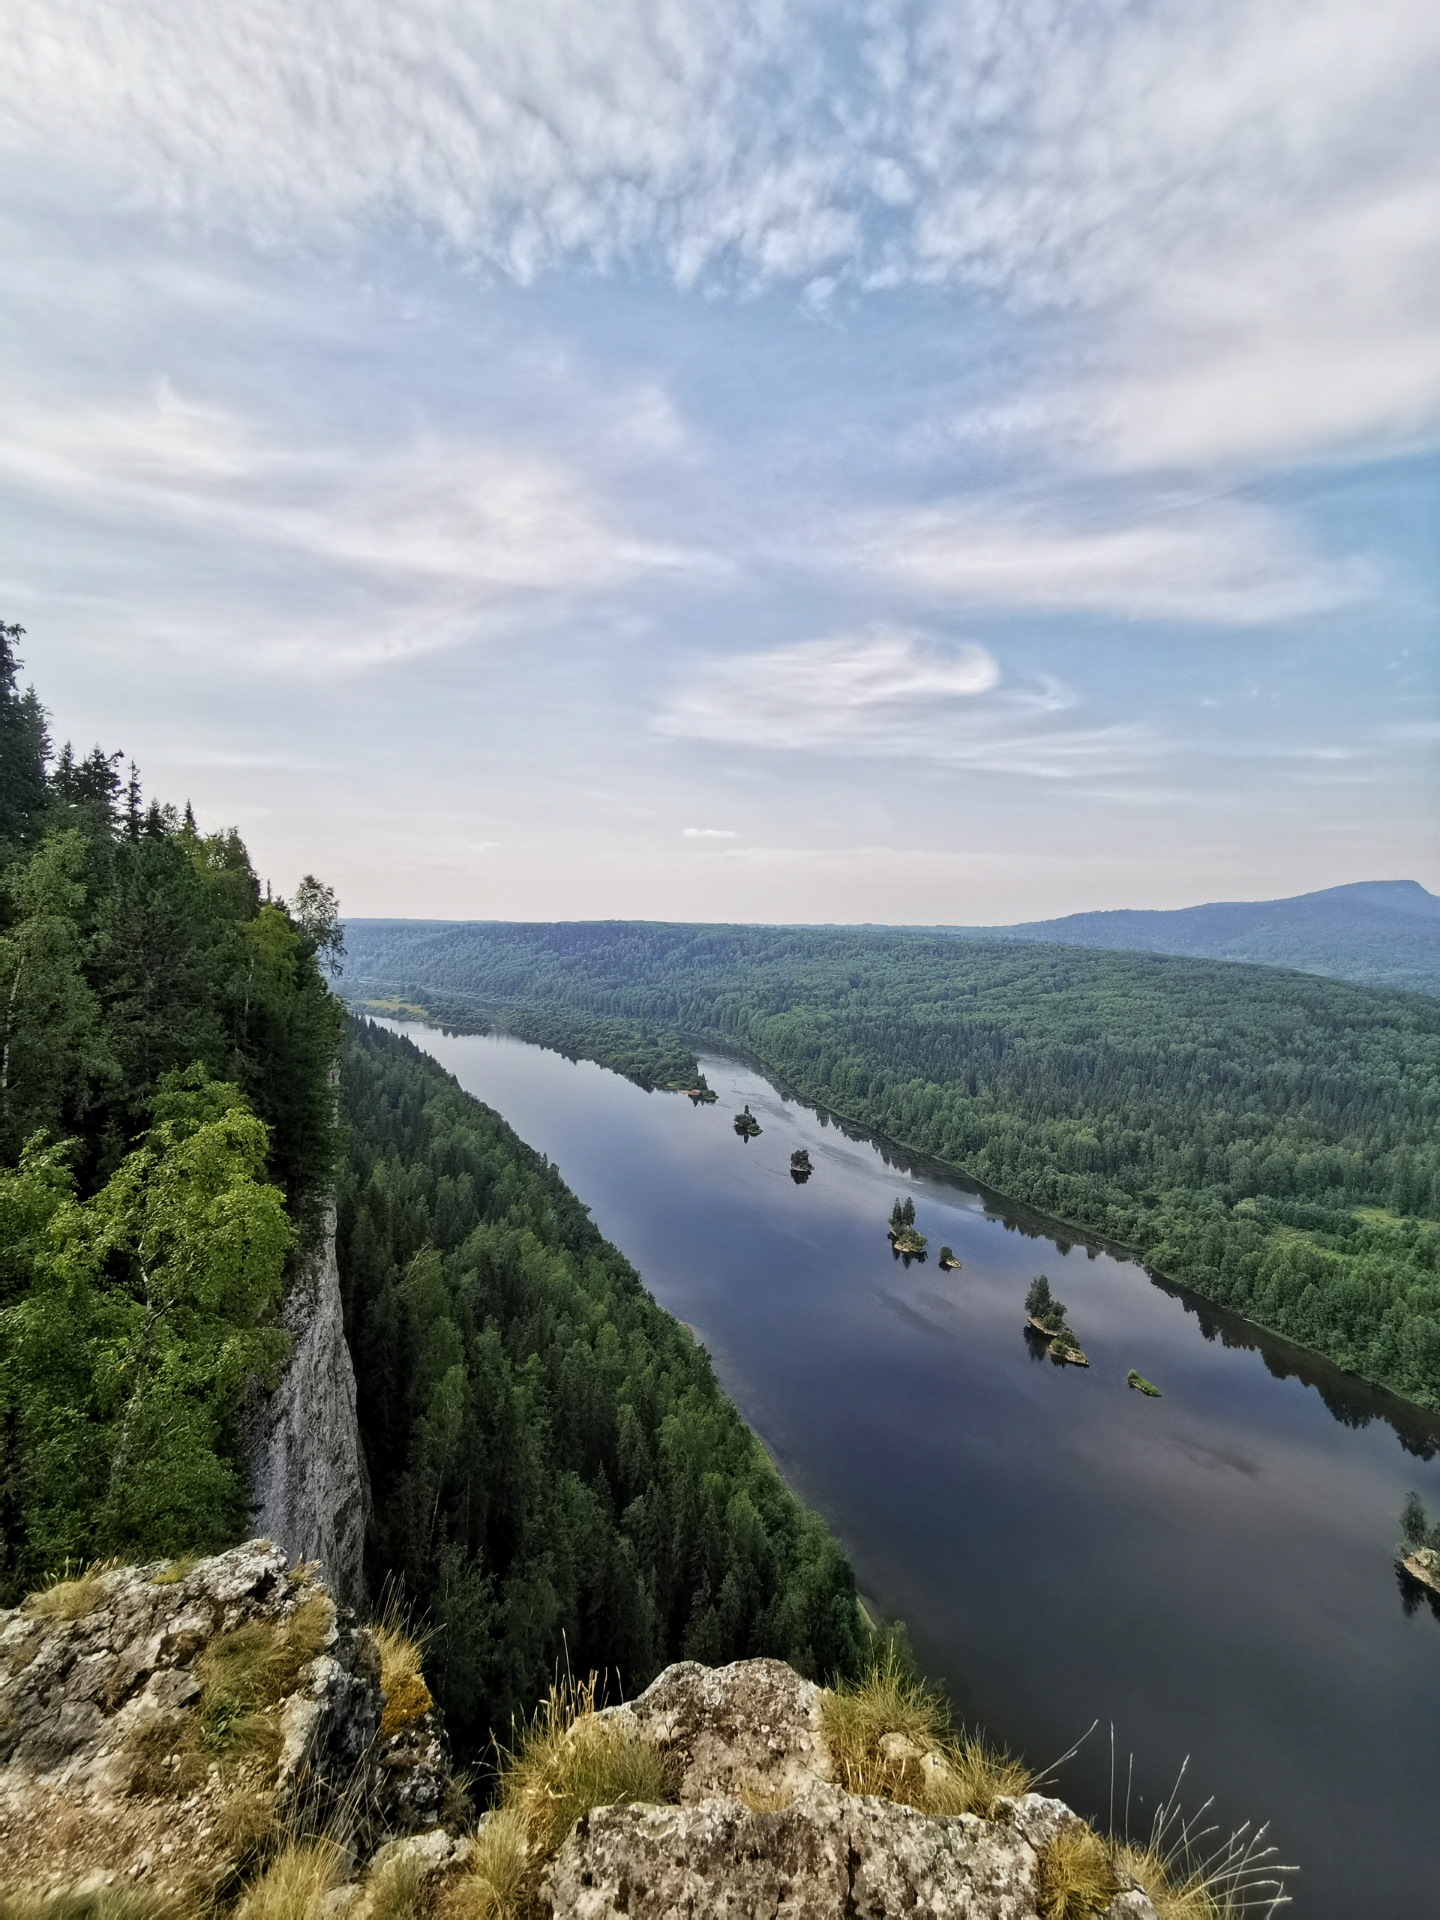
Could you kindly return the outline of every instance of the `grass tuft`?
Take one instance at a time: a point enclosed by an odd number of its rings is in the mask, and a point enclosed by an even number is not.
[[[500,1753],[497,1804],[480,1828],[456,1902],[467,1920],[514,1920],[531,1906],[541,1875],[580,1817],[594,1808],[635,1802],[664,1803],[676,1797],[665,1755],[630,1724],[596,1710],[597,1675],[580,1684],[567,1679],[551,1689],[532,1720],[522,1729],[516,1749]]]
[[[523,1733],[517,1751],[506,1756],[500,1779],[500,1804],[520,1812],[534,1851],[549,1859],[559,1848],[580,1816],[598,1806],[674,1800],[665,1759],[657,1747],[633,1728],[596,1710],[597,1675],[584,1682],[555,1685]]]
[[[1032,1776],[1018,1760],[981,1740],[952,1730],[948,1707],[942,1697],[919,1680],[891,1646],[857,1682],[842,1683],[825,1694],[822,1704],[822,1731],[841,1785],[850,1793],[880,1796],[934,1814],[976,1813],[989,1818],[998,1797],[1023,1795],[1029,1788]]]
[[[1245,1916],[1271,1916],[1290,1901],[1284,1886],[1294,1868],[1277,1863],[1275,1847],[1265,1843],[1266,1828],[1253,1829],[1248,1822],[1223,1839],[1214,1825],[1201,1825],[1212,1803],[1207,1801],[1194,1816],[1185,1817],[1177,1801],[1184,1767],[1173,1791],[1155,1815],[1147,1842],[1114,1841],[1111,1851],[1118,1869],[1142,1887],[1162,1920],[1245,1920]]]
[[[455,1888],[453,1902],[459,1920],[515,1920],[524,1912],[528,1890],[543,1863],[536,1861],[532,1875],[532,1855],[524,1817],[518,1809],[501,1807],[491,1812],[478,1830],[465,1875]]]
[[[158,1572],[150,1577],[151,1586],[163,1586],[177,1584],[186,1579],[199,1562],[200,1556],[196,1553],[191,1552],[171,1561]]]
[[[370,1627],[376,1645],[381,1665],[381,1686],[385,1699],[380,1728],[381,1737],[391,1737],[432,1708],[433,1700],[423,1675],[423,1640],[407,1631],[397,1615],[391,1614]]]
[[[366,1920],[416,1920],[422,1909],[424,1894],[424,1875],[415,1859],[402,1857],[394,1860],[370,1876],[366,1884]]]
[[[254,1758],[275,1763],[281,1744],[279,1728],[268,1710],[295,1689],[306,1666],[322,1652],[328,1641],[334,1618],[333,1602],[318,1592],[300,1604],[286,1621],[252,1621],[213,1638],[195,1663],[202,1690],[199,1712],[200,1737],[211,1753],[223,1757]]]
[[[49,1580],[42,1588],[28,1596],[23,1604],[23,1612],[31,1618],[62,1622],[74,1622],[93,1612],[103,1597],[102,1577],[117,1566],[114,1559],[75,1568],[73,1574],[68,1559],[62,1573]]]
[[[346,1881],[346,1858],[340,1847],[328,1838],[287,1844],[276,1855],[259,1880],[244,1896],[236,1910],[237,1920],[319,1920],[326,1897]]]
[[[194,1910],[177,1896],[151,1893],[130,1889],[99,1888],[82,1891],[60,1891],[42,1895],[0,1891],[0,1920],[194,1920]]]
[[[1077,1822],[1064,1825],[1049,1844],[1040,1850],[1037,1866],[1036,1905],[1040,1920],[1083,1920],[1102,1911],[1122,1888],[1110,1847],[1088,1827]]]
[[[202,1688],[197,1708],[177,1718],[151,1721],[133,1730],[126,1742],[130,1794],[185,1796],[202,1784],[212,1761],[228,1768],[256,1765],[268,1776],[278,1762],[283,1743],[279,1721],[272,1709],[295,1690],[306,1667],[327,1645],[334,1619],[333,1603],[320,1592],[303,1601],[287,1619],[250,1621],[213,1638],[196,1659],[195,1672]]]

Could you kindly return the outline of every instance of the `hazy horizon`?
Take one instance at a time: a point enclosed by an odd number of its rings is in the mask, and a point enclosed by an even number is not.
[[[1057,6],[1013,14],[980,6],[624,4],[597,14],[544,0],[518,14],[441,0],[241,3],[198,27],[176,0],[17,0],[1,57],[11,115],[0,149],[7,278],[0,392],[0,617],[26,626],[20,653],[62,740],[124,749],[152,792],[240,830],[279,888],[318,871],[354,917],[1006,925],[1084,912],[1282,898],[1355,881],[1402,876],[1439,892],[1436,505],[1440,492],[1440,16],[1417,0]]]

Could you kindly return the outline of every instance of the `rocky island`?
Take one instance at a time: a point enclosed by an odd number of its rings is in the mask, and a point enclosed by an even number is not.
[[[741,1113],[734,1117],[733,1126],[737,1135],[747,1140],[760,1135],[762,1130],[757,1120],[746,1103]]]

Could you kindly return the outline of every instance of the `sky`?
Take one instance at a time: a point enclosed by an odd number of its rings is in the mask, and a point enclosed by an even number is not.
[[[1411,877],[1440,892],[1440,515],[1440,13],[1431,0],[656,0],[214,0],[10,0],[0,52],[0,600],[57,736],[133,755],[148,791],[243,832],[259,870],[284,892],[314,870],[356,916],[1000,923],[1090,909],[1273,897],[1361,879]]]

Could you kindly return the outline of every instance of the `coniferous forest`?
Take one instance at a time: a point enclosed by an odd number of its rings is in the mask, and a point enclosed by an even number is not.
[[[433,1630],[427,1666],[459,1750],[478,1751],[531,1710],[563,1659],[631,1689],[682,1654],[711,1662],[771,1652],[816,1675],[855,1671],[865,1647],[851,1570],[832,1536],[787,1491],[687,1333],[660,1309],[551,1168],[405,1040],[346,1021],[327,979],[341,952],[333,895],[309,878],[289,904],[262,889],[236,832],[202,833],[189,813],[148,801],[116,753],[51,751],[44,709],[18,687],[17,628],[0,634],[0,1606],[71,1564],[215,1551],[245,1536],[248,1494],[236,1458],[236,1415],[286,1358],[278,1307],[298,1262],[313,1253],[329,1197],[339,1198],[339,1253],[373,1501],[367,1576]]]
[[[716,1382],[706,1354],[649,1296],[625,1258],[602,1238],[554,1169],[408,1040],[356,1022],[345,1038],[342,1079],[351,1155],[342,1186],[340,1260],[374,1503],[370,1579],[424,1600],[435,1635],[426,1663],[456,1739],[467,1751],[529,1710],[565,1656],[578,1673],[597,1668],[628,1692],[677,1657],[717,1664],[752,1654],[775,1654],[811,1675],[854,1672],[865,1651],[852,1573],[831,1535],[792,1497]]]
[[[413,1002],[500,1011],[508,1023],[522,1010],[575,1014],[577,1050],[596,1019],[617,1018],[696,1045],[708,1041],[738,1047],[798,1093],[907,1147],[953,1164],[1002,1194],[1133,1249],[1171,1278],[1432,1409],[1440,1405],[1440,1009],[1432,999],[1273,969],[1131,953],[953,940],[897,930],[600,924],[530,925],[359,923],[348,928],[355,993],[394,992]]]

